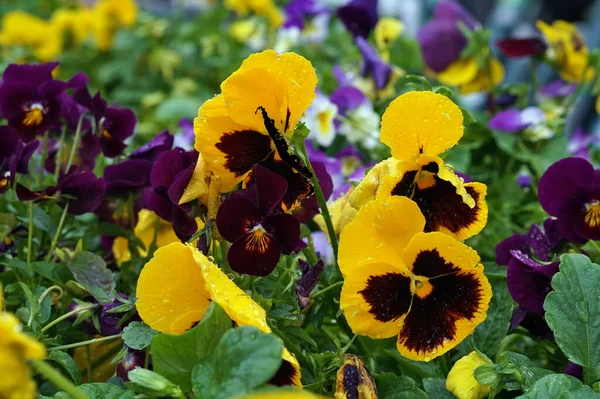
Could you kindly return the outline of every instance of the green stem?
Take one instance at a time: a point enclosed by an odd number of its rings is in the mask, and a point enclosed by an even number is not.
[[[101,342],[115,339],[121,337],[121,334],[117,334],[115,335],[108,336],[106,337],[96,338],[71,344],[64,345],[50,348],[49,347],[48,351],[62,350],[67,349],[93,344],[99,342]]]
[[[44,135],[43,142],[42,152],[40,164],[40,169],[38,177],[38,185],[41,186],[43,181],[44,169],[48,153],[48,145],[49,131],[46,131]]]
[[[69,206],[69,205],[68,201],[64,208],[63,212],[61,216],[57,230],[53,239],[48,253],[46,257],[45,261],[48,262],[51,260],[53,253],[61,234],[64,224]]]
[[[58,149],[55,159],[54,181],[57,182],[60,174],[61,168],[61,164],[62,156],[64,145],[66,133],[66,129],[63,129],[59,140]]]
[[[338,241],[329,211],[325,197],[306,151],[305,141],[299,142],[303,158],[306,166],[312,174],[311,180],[313,184],[317,201],[326,225],[328,234],[333,250],[335,259],[337,265],[338,249]]]
[[[342,285],[343,285],[343,281],[339,281],[311,295],[310,298],[314,298],[321,295],[326,292],[331,290]]]
[[[45,290],[40,296],[38,300],[39,305],[40,304],[43,302],[47,295],[49,295],[52,291],[57,290],[59,293],[59,298],[61,298],[64,292],[62,288],[60,286],[54,285]]]
[[[28,230],[27,253],[27,263],[30,264],[32,263],[33,253],[33,231],[34,227],[33,222],[33,205],[34,207],[33,201],[29,201],[28,206],[28,215],[29,219],[28,224]]]
[[[84,392],[79,389],[70,381],[46,362],[42,360],[32,360],[31,362],[38,372],[44,376],[47,380],[60,390],[65,392],[74,399],[90,399],[90,397]]]
[[[82,312],[99,307],[99,305],[97,304],[93,304],[88,306],[87,306],[76,309],[65,314],[59,317],[52,321],[41,329],[41,333],[43,333],[55,325],[64,320],[76,314],[82,313]]]
[[[66,167],[65,166],[65,170],[67,173],[69,169],[73,162],[76,151],[77,151],[79,139],[81,134],[81,130],[83,119],[85,115],[86,114],[82,114],[79,119],[78,122],[76,129],[75,135],[71,150]]]

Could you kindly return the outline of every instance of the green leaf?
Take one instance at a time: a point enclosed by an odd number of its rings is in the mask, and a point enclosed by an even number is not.
[[[27,299],[29,312],[29,316],[30,320],[35,319],[40,313],[41,308],[37,298],[29,288],[26,284],[19,282],[19,284],[23,290],[25,294]]]
[[[383,374],[377,375],[374,376],[376,383],[378,393],[381,398],[390,399],[427,399],[427,394],[416,386],[414,380],[405,376],[397,376],[392,373],[387,373]]]
[[[33,216],[34,214],[33,222],[35,230],[40,230],[48,233],[52,237],[56,234],[56,226],[52,221],[51,217],[42,209],[38,206],[33,207]]]
[[[64,263],[38,262],[34,262],[30,264],[30,269],[56,284],[64,284],[69,280],[73,279],[73,275]]]
[[[137,396],[135,392],[126,390],[116,385],[105,383],[92,383],[88,384],[84,384],[77,387],[87,394],[92,399],[133,399]],[[53,397],[56,399],[72,399],[72,397],[66,393],[60,392]]]
[[[226,332],[217,346],[214,355],[210,358],[201,360],[199,364],[193,370],[192,380],[197,398],[208,399],[224,399],[241,395],[248,392],[252,389],[261,386],[272,378],[281,366],[282,360],[281,356],[283,348],[281,341],[273,335],[263,333],[255,327],[247,326],[241,326]]]
[[[34,273],[26,262],[18,259],[7,259],[2,261],[5,266],[13,270],[17,276],[21,279],[30,280],[34,277]]]
[[[12,214],[6,213],[0,213],[0,242],[4,240],[4,239],[13,229],[17,225],[17,221],[16,217]]]
[[[536,382],[532,389],[519,397],[521,399],[587,399],[600,398],[600,394],[595,394],[590,387],[584,385],[576,378],[562,374],[552,374],[542,378]]]
[[[51,351],[47,356],[46,360],[50,360],[56,362],[64,368],[67,372],[71,378],[75,385],[82,385],[82,378],[78,366],[71,356],[65,352],[61,351]]]
[[[152,339],[151,348],[154,370],[171,381],[177,384],[185,391],[191,388],[191,376],[193,368],[200,360],[212,355],[219,341],[225,332],[232,327],[232,323],[223,309],[213,302],[207,310],[203,318],[198,325],[181,335],[158,334]]]
[[[557,344],[569,359],[571,361],[584,367],[584,373],[590,373],[592,383],[600,379],[600,297],[598,293],[598,281],[600,281],[600,266],[591,262],[586,256],[579,254],[566,254],[561,257],[560,271],[552,278],[553,292],[549,293],[544,304],[548,324],[553,331]]]
[[[136,368],[128,372],[128,377],[131,382],[126,383],[126,386],[130,387],[134,390],[150,396],[150,397],[167,398],[179,398],[183,396],[180,388],[167,379],[157,373],[156,372],[141,368]]]
[[[145,348],[150,345],[151,341],[158,332],[154,330],[142,322],[136,322],[131,323],[126,327],[123,330],[122,338],[124,339],[126,345],[131,348],[136,350],[140,350]]]
[[[444,399],[456,399],[454,395],[447,390],[445,386],[446,380],[442,378],[424,378],[423,381],[423,385],[427,394],[429,398]]]
[[[108,269],[104,260],[100,257],[88,251],[84,251],[74,255],[73,257],[67,260],[67,266],[72,272],[77,282],[83,286],[99,303],[104,304],[113,303],[114,297],[115,283],[112,272]]]

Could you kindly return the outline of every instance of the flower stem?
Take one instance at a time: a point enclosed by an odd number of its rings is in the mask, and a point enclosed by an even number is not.
[[[338,250],[338,241],[329,211],[325,197],[306,151],[305,141],[298,142],[306,166],[312,174],[311,180],[314,186],[316,198],[327,228],[327,232],[333,249],[335,259],[337,264]]]
[[[343,283],[343,281],[339,281],[319,291],[318,291],[311,295],[310,296],[311,299],[321,295],[326,292],[331,290],[342,285]]]
[[[61,216],[57,230],[53,239],[48,253],[46,257],[45,261],[48,262],[51,260],[52,256],[53,253],[61,234],[63,228],[67,213],[69,205],[68,201],[64,208],[63,212]]]
[[[41,333],[43,333],[55,325],[64,320],[76,314],[92,309],[96,308],[100,305],[96,304],[91,305],[75,309],[59,317],[52,321],[41,329]]]
[[[33,231],[34,227],[33,222],[33,205],[34,207],[33,201],[29,201],[28,206],[28,218],[29,216],[28,225],[28,229],[27,252],[27,263],[30,264],[32,263],[33,253]]]
[[[117,334],[115,335],[108,336],[106,337],[96,338],[71,344],[64,345],[51,348],[48,349],[48,351],[62,350],[67,349],[93,344],[99,342],[101,342],[115,339],[121,337],[121,334]]]
[[[38,177],[38,185],[40,186],[42,185],[44,172],[45,164],[47,158],[48,152],[48,147],[49,131],[46,131],[44,135],[43,142],[42,153],[40,163],[40,169]]]
[[[79,119],[78,122],[76,129],[74,140],[72,145],[71,150],[65,170],[67,172],[72,164],[74,159],[74,157],[78,147],[79,138],[80,138],[83,119],[85,115],[86,114],[82,114]]]
[[[66,133],[66,129],[63,129],[61,133],[60,140],[59,139],[58,149],[57,153],[55,157],[55,162],[54,181],[57,182],[60,174],[61,166],[61,162],[63,150],[65,139]]]
[[[65,392],[74,399],[90,399],[90,397],[84,392],[79,389],[70,381],[46,362],[42,360],[32,360],[31,362],[38,372],[44,376],[47,380],[60,390]]]

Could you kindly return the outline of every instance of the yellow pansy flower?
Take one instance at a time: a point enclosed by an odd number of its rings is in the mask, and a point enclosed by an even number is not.
[[[584,74],[588,63],[589,50],[583,38],[574,24],[562,20],[558,20],[549,25],[539,19],[535,25],[542,33],[548,43],[549,47],[546,52],[547,56],[558,65],[560,74],[563,79],[569,82],[577,82],[584,78]],[[585,76],[587,80],[590,76]]]
[[[486,313],[492,293],[477,252],[450,236],[439,232],[423,233],[426,222],[416,203],[405,197],[392,196],[386,199],[376,199],[363,206],[341,234],[339,253],[339,266],[344,278],[340,301],[340,306],[353,332],[373,338],[388,338],[397,335],[397,347],[401,355],[412,360],[428,361],[445,353],[466,338],[486,317]]]
[[[491,385],[482,385],[478,383],[474,375],[475,371],[479,366],[488,364],[475,350],[468,355],[463,357],[456,362],[448,374],[446,382],[446,389],[451,392],[459,399],[481,399],[487,396],[491,390]]]
[[[112,45],[116,32],[120,26],[124,26],[129,27],[133,25],[137,19],[138,8],[135,0],[100,0],[93,9],[94,21],[94,34],[97,47],[103,51],[108,50]]]
[[[182,334],[202,319],[211,302],[217,303],[237,325],[251,325],[266,333],[272,333],[267,323],[265,310],[236,285],[221,269],[195,248],[181,243],[172,243],[157,250],[152,258],[142,269],[137,285],[137,298],[136,306],[140,316],[144,322],[157,331],[172,334]],[[294,385],[301,386],[300,377],[300,367],[295,357],[284,348],[282,356],[283,362],[280,370],[270,382],[275,385]]]
[[[94,24],[94,16],[91,10],[86,8],[80,7],[82,8],[74,9],[60,8],[53,13],[50,22],[59,30],[63,37],[71,37],[75,45],[82,45],[91,35]]]
[[[315,71],[309,61],[294,53],[279,54],[272,50],[267,50],[248,57],[237,70],[220,85],[222,93],[207,101],[200,108],[193,127],[196,135],[195,148],[207,161],[206,170],[220,177],[220,192],[230,192],[241,182],[251,179],[251,173],[255,165],[259,164],[284,177],[288,183],[288,189],[282,203],[284,210],[295,208],[300,200],[312,194],[312,186],[310,182],[310,173],[297,157],[291,154],[285,137],[291,137],[298,122],[314,99],[317,80]]]
[[[31,49],[33,56],[37,59],[43,62],[54,60],[60,55],[63,45],[62,36],[60,30],[52,24],[38,17],[19,10],[14,10],[5,14],[2,20],[2,29],[0,32],[0,45],[8,47],[15,46],[23,46]]]
[[[404,25],[400,20],[390,17],[382,17],[378,21],[374,31],[376,44],[383,60],[389,61],[389,47],[393,42],[399,38],[404,30]]]
[[[456,86],[462,94],[468,94],[481,91],[490,91],[504,80],[504,68],[498,59],[491,57],[488,65],[480,69],[474,57],[468,58],[460,59],[451,64],[443,71],[438,73],[436,76],[440,83],[450,86]]]
[[[43,345],[30,337],[22,333],[22,328],[17,317],[10,313],[2,311],[3,303],[2,287],[0,285],[0,397],[10,399],[32,399],[38,397],[35,383],[31,377],[31,373],[27,364],[27,360],[34,359],[43,359],[46,355],[46,350]]]
[[[224,5],[227,9],[234,11],[239,16],[244,17],[251,13],[266,17],[269,22],[270,26],[274,28],[280,26],[284,21],[284,16],[282,12],[272,0],[225,0]]]

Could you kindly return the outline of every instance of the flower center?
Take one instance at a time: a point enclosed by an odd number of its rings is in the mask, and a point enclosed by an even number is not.
[[[8,184],[8,178],[4,177],[6,178],[1,178],[0,181],[0,189],[1,189],[7,186]]]
[[[107,140],[111,140],[112,139],[112,135],[107,131],[109,130],[103,129],[102,133],[102,137]]]
[[[587,225],[593,228],[600,225],[600,201],[596,200],[586,204],[586,211],[584,221]]]
[[[29,111],[27,111],[23,120],[23,124],[28,127],[40,125],[44,117],[43,112],[43,106],[40,104],[34,104],[30,106]]]
[[[413,279],[414,283],[414,295],[416,295],[421,299],[425,298],[433,291],[433,287],[428,278],[419,276],[415,276]]]
[[[270,240],[267,232],[260,223],[256,225],[251,230],[250,236],[246,244],[246,246],[249,251],[261,253],[261,254],[266,252]]]

